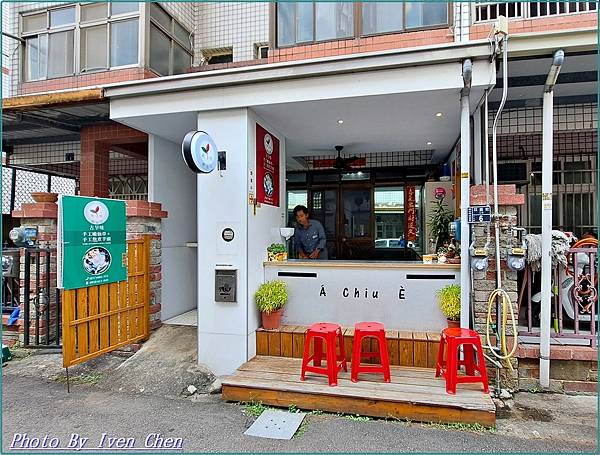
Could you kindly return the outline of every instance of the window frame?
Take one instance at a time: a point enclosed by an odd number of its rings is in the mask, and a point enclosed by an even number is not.
[[[363,33],[362,20],[362,5],[367,2],[353,2],[354,10],[354,29],[353,34],[347,37],[322,40],[316,40],[299,42],[295,42],[296,30],[294,30],[294,43],[287,45],[279,45],[278,38],[278,2],[272,2],[270,10],[270,19],[272,25],[270,31],[270,41],[269,45],[270,49],[283,49],[332,42],[344,40],[355,39],[406,33],[418,31],[425,31],[452,27],[454,23],[454,19],[453,10],[454,2],[445,2],[447,5],[447,23],[424,26],[412,27],[406,27],[406,13],[405,8],[407,2],[402,2],[403,6],[402,29],[392,31],[369,33]],[[316,8],[314,8],[314,4],[318,2],[313,1],[313,38],[316,38]]]
[[[25,42],[20,46],[21,60],[20,82],[24,83],[35,82],[89,74],[106,71],[139,67],[142,61],[143,47],[141,46],[143,38],[141,34],[143,28],[141,23],[142,19],[141,9],[139,3],[137,10],[126,13],[111,15],[111,1],[105,2],[106,14],[105,18],[82,22],[82,8],[95,2],[73,3],[24,12],[19,14],[19,25],[20,37],[25,40],[44,35],[48,35],[48,41],[51,34],[73,30],[73,73],[57,76],[48,76],[47,67],[45,76],[35,79],[27,79],[27,62],[28,56]],[[136,19],[138,23],[138,37],[137,62],[125,65],[111,66],[110,56],[111,52],[110,44],[111,40],[111,24],[117,22]],[[106,37],[107,55],[106,67],[89,70],[82,68],[82,30],[96,26],[106,25],[107,29]],[[54,28],[50,28],[50,16],[52,11],[75,7],[75,23]],[[39,14],[46,14],[46,28],[28,32],[23,32],[23,18]]]
[[[174,46],[179,45],[190,57],[190,68],[193,64],[194,50],[194,37],[193,32],[189,31],[181,22],[176,19],[158,3],[150,2],[147,12],[149,25],[148,30],[148,68],[161,76],[168,76],[176,74],[185,74],[183,73],[174,73]],[[169,52],[169,74],[163,74],[151,66],[151,50],[149,44],[151,39],[150,35],[152,31],[152,26],[156,27],[160,33],[162,33],[168,37],[170,41]],[[166,30],[164,26],[159,21],[152,17],[152,7],[154,6],[159,9],[170,18],[170,30]],[[178,38],[175,32],[175,23],[179,25],[179,26],[190,34],[188,35],[190,42],[185,44]]]

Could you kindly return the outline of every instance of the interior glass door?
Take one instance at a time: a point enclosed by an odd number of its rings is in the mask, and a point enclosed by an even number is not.
[[[342,191],[340,217],[341,217],[340,223],[341,237],[340,245],[342,258],[350,260],[357,259],[372,259],[374,252],[373,217],[372,189],[371,185],[367,186],[348,186],[342,185]]]
[[[337,218],[337,205],[338,191],[335,187],[328,189],[313,189],[311,193],[311,218],[320,221],[324,228],[327,239],[327,247],[329,260],[338,258],[338,241]]]

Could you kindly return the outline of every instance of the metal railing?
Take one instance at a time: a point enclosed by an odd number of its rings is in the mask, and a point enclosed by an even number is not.
[[[501,15],[511,19],[522,19],[544,17],[549,17],[562,15],[583,13],[596,11],[598,7],[597,2],[582,2],[557,1],[553,2],[478,2],[473,4],[473,22],[483,22],[495,20]]]
[[[551,338],[560,339],[561,344],[581,344],[581,340],[588,341],[591,346],[597,346],[598,302],[598,263],[597,250],[593,248],[570,248],[568,252],[569,263],[567,267],[559,266],[553,270],[552,275],[553,286],[552,299],[552,319]],[[540,310],[541,292],[534,292],[535,285],[541,281],[528,266],[525,270],[520,288],[518,304],[520,309],[525,308],[524,314],[520,320],[519,336],[540,336],[539,314]]]

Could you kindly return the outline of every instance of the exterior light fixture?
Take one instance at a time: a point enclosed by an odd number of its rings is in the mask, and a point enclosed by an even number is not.
[[[338,121],[337,119],[337,123],[340,125],[341,125],[345,122],[344,121],[343,119],[339,119]]]
[[[432,142],[431,141],[427,141],[426,145],[427,144],[429,146],[433,145],[432,144]]]
[[[443,115],[443,113],[442,112],[438,112],[434,115],[437,117],[442,117]]]

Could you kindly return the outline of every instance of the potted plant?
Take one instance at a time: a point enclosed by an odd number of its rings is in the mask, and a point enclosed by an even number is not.
[[[434,210],[429,219],[428,224],[432,238],[436,243],[436,247],[434,251],[437,253],[437,248],[449,242],[450,237],[449,234],[449,223],[454,220],[454,214],[443,205],[443,198],[436,201]]]
[[[280,243],[272,243],[267,249],[268,261],[283,261],[287,260],[287,253],[285,245]]]
[[[461,289],[459,284],[451,284],[443,287],[436,291],[436,294],[438,298],[438,303],[442,312],[447,317],[448,327],[459,327],[461,303]]]
[[[286,283],[280,280],[275,280],[261,284],[255,295],[255,301],[258,309],[261,313],[263,328],[270,330],[279,328],[284,305],[286,304],[288,297],[287,292]]]

